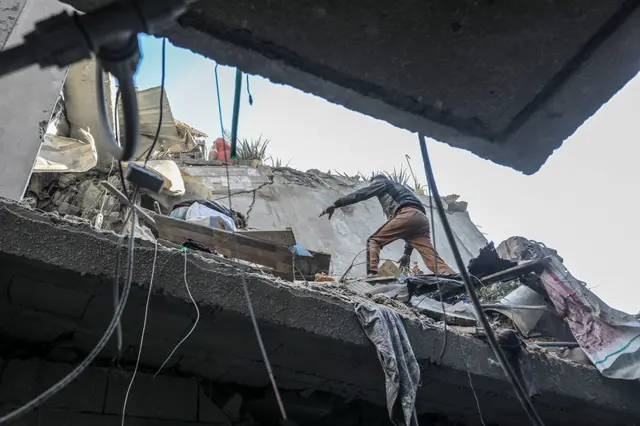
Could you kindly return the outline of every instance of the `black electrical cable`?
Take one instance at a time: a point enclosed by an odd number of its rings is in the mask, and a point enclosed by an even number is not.
[[[130,292],[133,276],[135,226],[132,226],[130,233],[128,244],[128,253],[129,265],[123,293],[121,297],[116,311],[109,325],[101,338],[96,345],[83,361],[66,376],[55,384],[32,400],[15,410],[1,417],[0,418],[0,424],[4,424],[16,420],[35,409],[54,396],[84,372],[104,348],[111,337],[124,311]],[[136,211],[134,208],[132,212],[134,223],[136,219]],[[114,279],[119,283],[119,276],[115,276]]]
[[[426,139],[424,135],[419,135],[419,139],[428,185],[431,187],[438,212],[446,235],[462,277],[468,294],[474,307],[478,321],[480,322],[486,335],[488,341],[495,355],[510,381],[519,400],[533,425],[538,426],[544,426],[543,422],[532,403],[520,381],[511,367],[498,343],[476,293],[469,274],[465,266],[461,256],[439,194],[436,184],[426,144]]]
[[[439,359],[440,363],[442,363],[448,344],[448,334],[446,310],[443,293],[442,292],[441,285],[438,273],[438,266],[437,257],[434,260],[434,272],[436,280],[437,288],[440,297],[441,307],[443,315],[444,336]],[[436,241],[435,226],[432,187],[428,186],[430,209],[430,219],[432,242],[434,250],[437,252]]]
[[[104,86],[104,72],[99,60],[96,66],[96,88],[99,119],[107,136],[108,143],[107,147],[116,160],[124,161],[128,161],[135,155],[138,145],[140,129],[137,93],[133,79],[133,74],[126,70],[122,70],[119,75],[114,75],[118,80],[124,118],[125,134],[124,147],[120,146],[117,139],[114,136],[108,116],[106,102]]]
[[[120,96],[120,89],[119,86],[116,91],[114,110],[115,135],[118,144],[120,144],[120,140],[119,133],[120,132],[119,121],[118,105]],[[129,199],[130,198],[126,187],[126,183],[123,170],[122,161],[117,160],[118,166],[118,172],[123,194]]]
[[[163,118],[164,97],[165,89],[166,67],[166,38],[162,38],[162,43],[161,68],[161,88],[159,106],[159,118],[157,127],[154,139],[152,144],[149,149],[144,162],[144,168],[146,168],[147,164],[151,157],[153,153],[158,140],[161,129]]]

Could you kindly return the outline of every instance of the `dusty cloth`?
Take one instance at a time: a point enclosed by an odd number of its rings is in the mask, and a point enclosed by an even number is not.
[[[412,207],[404,207],[393,216],[367,240],[367,268],[369,274],[377,274],[379,261],[380,250],[389,244],[399,239],[404,239],[409,246],[416,249],[422,257],[425,264],[432,272],[436,271],[435,266],[437,262],[437,271],[439,275],[450,275],[456,273],[438,254],[433,246],[430,236],[430,226],[427,216],[421,211]]]
[[[415,415],[415,402],[417,390],[420,384],[420,370],[401,318],[398,313],[384,306],[368,302],[356,304],[355,309],[356,315],[369,339],[375,347],[385,375],[387,403],[390,419],[395,426],[418,426],[417,419]]]

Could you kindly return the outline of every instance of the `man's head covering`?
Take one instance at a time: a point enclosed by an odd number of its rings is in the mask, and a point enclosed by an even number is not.
[[[384,179],[389,179],[383,174],[375,174],[370,180],[371,182],[375,180]]]

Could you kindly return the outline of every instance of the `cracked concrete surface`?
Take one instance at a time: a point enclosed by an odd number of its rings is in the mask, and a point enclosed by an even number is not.
[[[324,283],[305,286],[278,281],[260,274],[243,272],[232,262],[213,260],[190,254],[187,269],[188,282],[203,315],[194,333],[178,352],[171,371],[217,380],[266,388],[268,381],[253,334],[238,275],[244,273],[249,285],[256,312],[279,384],[284,389],[313,389],[382,406],[384,402],[383,376],[378,361],[353,312],[353,304],[359,297]],[[13,203],[1,202],[0,209],[1,296],[2,334],[24,342],[66,347],[85,353],[93,346],[112,314],[110,277],[113,273],[116,238],[114,234],[96,232],[86,225],[32,212]],[[441,365],[435,364],[443,339],[442,330],[406,311],[405,324],[423,371],[423,385],[419,392],[417,405],[418,413],[437,413],[449,419],[475,424],[477,420],[475,401],[468,386],[467,370],[471,373],[483,409],[484,421],[502,425],[523,424],[524,416],[487,345],[476,339],[452,333],[448,337],[449,349]],[[592,425],[634,424],[640,416],[640,409],[635,402],[639,387],[637,383],[605,379],[597,371],[532,353],[527,359],[535,384],[542,394],[535,401],[548,425],[561,425],[575,422],[575,413],[581,413],[581,424]],[[196,317],[183,282],[184,260],[180,252],[159,248],[148,330],[142,363],[147,368],[157,367]],[[139,242],[135,255],[134,288],[123,318],[124,348],[137,347],[147,288],[150,280],[154,249],[152,244]],[[115,350],[111,344],[101,356],[108,360]],[[135,350],[127,350],[124,357],[132,360]]]

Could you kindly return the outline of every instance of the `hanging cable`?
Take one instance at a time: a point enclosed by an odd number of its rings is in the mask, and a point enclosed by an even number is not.
[[[215,76],[216,88],[217,96],[217,100],[219,116],[221,136],[223,139],[225,131],[224,130],[223,119],[221,103],[221,97],[219,85],[219,81],[218,70],[219,64],[216,63],[214,70]],[[226,157],[226,152],[225,155]]]
[[[448,340],[448,335],[446,311],[444,300],[438,273],[438,263],[437,258],[434,258],[434,270],[438,292],[440,296],[441,307],[443,314],[444,335],[443,339],[443,343],[439,357],[440,364],[442,362],[447,348]],[[430,214],[432,242],[435,251],[437,254],[436,238],[433,203],[434,203],[431,186],[428,186],[428,191],[430,203]]]
[[[132,227],[129,237],[128,246],[128,255],[129,265],[124,290],[116,311],[109,325],[101,338],[84,360],[67,375],[48,389],[30,401],[19,408],[1,417],[0,418],[0,424],[8,423],[14,421],[35,409],[47,401],[58,393],[87,369],[88,367],[104,348],[111,337],[124,311],[129,295],[133,278],[134,247],[135,231],[135,227]],[[132,214],[135,219],[136,212],[134,208]],[[114,279],[119,282],[119,276],[115,276]]]
[[[262,357],[273,389],[282,418],[286,422],[288,418],[276,381],[267,352],[265,348],[252,303],[246,279],[245,273],[241,273],[241,277],[243,290],[256,337],[260,348]],[[232,151],[230,155],[235,156],[235,140],[237,137],[237,131],[239,116],[239,110],[240,96],[242,81],[242,72],[237,69],[236,74],[233,112],[232,119]],[[227,186],[229,210],[232,210],[232,203],[231,184]],[[234,238],[233,250],[232,255],[238,257],[234,255],[238,252],[237,244],[237,240]],[[229,162],[225,161],[225,165],[227,177],[229,180]],[[219,86],[217,86],[218,92],[218,103],[220,107],[220,95]],[[224,145],[224,154],[226,160],[226,142]],[[218,84],[217,73],[216,68],[216,84]],[[235,229],[232,234],[235,238]],[[221,113],[220,117],[222,121]]]
[[[150,283],[145,306],[143,323],[142,327],[140,340],[136,362],[132,376],[125,395],[122,412],[121,426],[124,426],[126,413],[126,409],[129,396],[131,390],[138,370],[143,348],[150,302],[154,280],[156,265],[158,250],[158,242],[156,238],[155,244],[154,257],[152,266]]]
[[[251,92],[250,85],[249,74],[246,74],[246,82],[248,98],[248,102],[251,107],[253,104],[253,98]]]
[[[118,107],[120,96],[120,87],[118,86],[116,90],[115,103],[114,108],[115,112],[114,117],[114,121],[116,125],[115,134],[116,140],[119,145],[120,143],[120,135],[119,116]],[[125,179],[123,170],[122,161],[114,158],[118,164],[118,171],[123,193],[129,199],[129,195],[127,191]],[[98,64],[95,65],[98,66]]]
[[[186,247],[182,247],[182,251],[184,254],[184,283],[188,294],[191,301],[195,308],[196,312],[196,318],[193,325],[187,333],[179,342],[174,348],[159,368],[154,375],[154,377],[157,376],[178,349],[190,336],[196,328],[198,323],[200,319],[200,311],[198,306],[191,292],[187,279],[188,250]]]
[[[483,310],[468,272],[464,264],[443,206],[440,199],[426,145],[426,136],[419,134],[419,140],[424,166],[428,184],[432,189],[436,204],[437,209],[446,235],[458,267],[462,276],[467,292],[472,303],[478,320],[482,326],[490,346],[511,383],[517,396],[532,424],[536,426],[543,426],[544,424],[532,403],[520,381],[519,381],[497,341],[490,324]]]
[[[135,69],[131,70],[129,62],[111,61],[104,56],[99,55],[96,65],[96,91],[99,120],[106,136],[108,150],[117,160],[128,161],[134,156],[138,146],[140,128],[137,94],[133,78]],[[108,65],[113,75],[117,77],[122,104],[125,132],[124,147],[120,145],[118,141],[114,136],[107,111],[105,92],[104,65]],[[136,36],[129,41],[132,45],[130,54],[132,58],[136,58],[136,68],[139,58],[138,41]],[[105,55],[109,52],[104,51]]]

